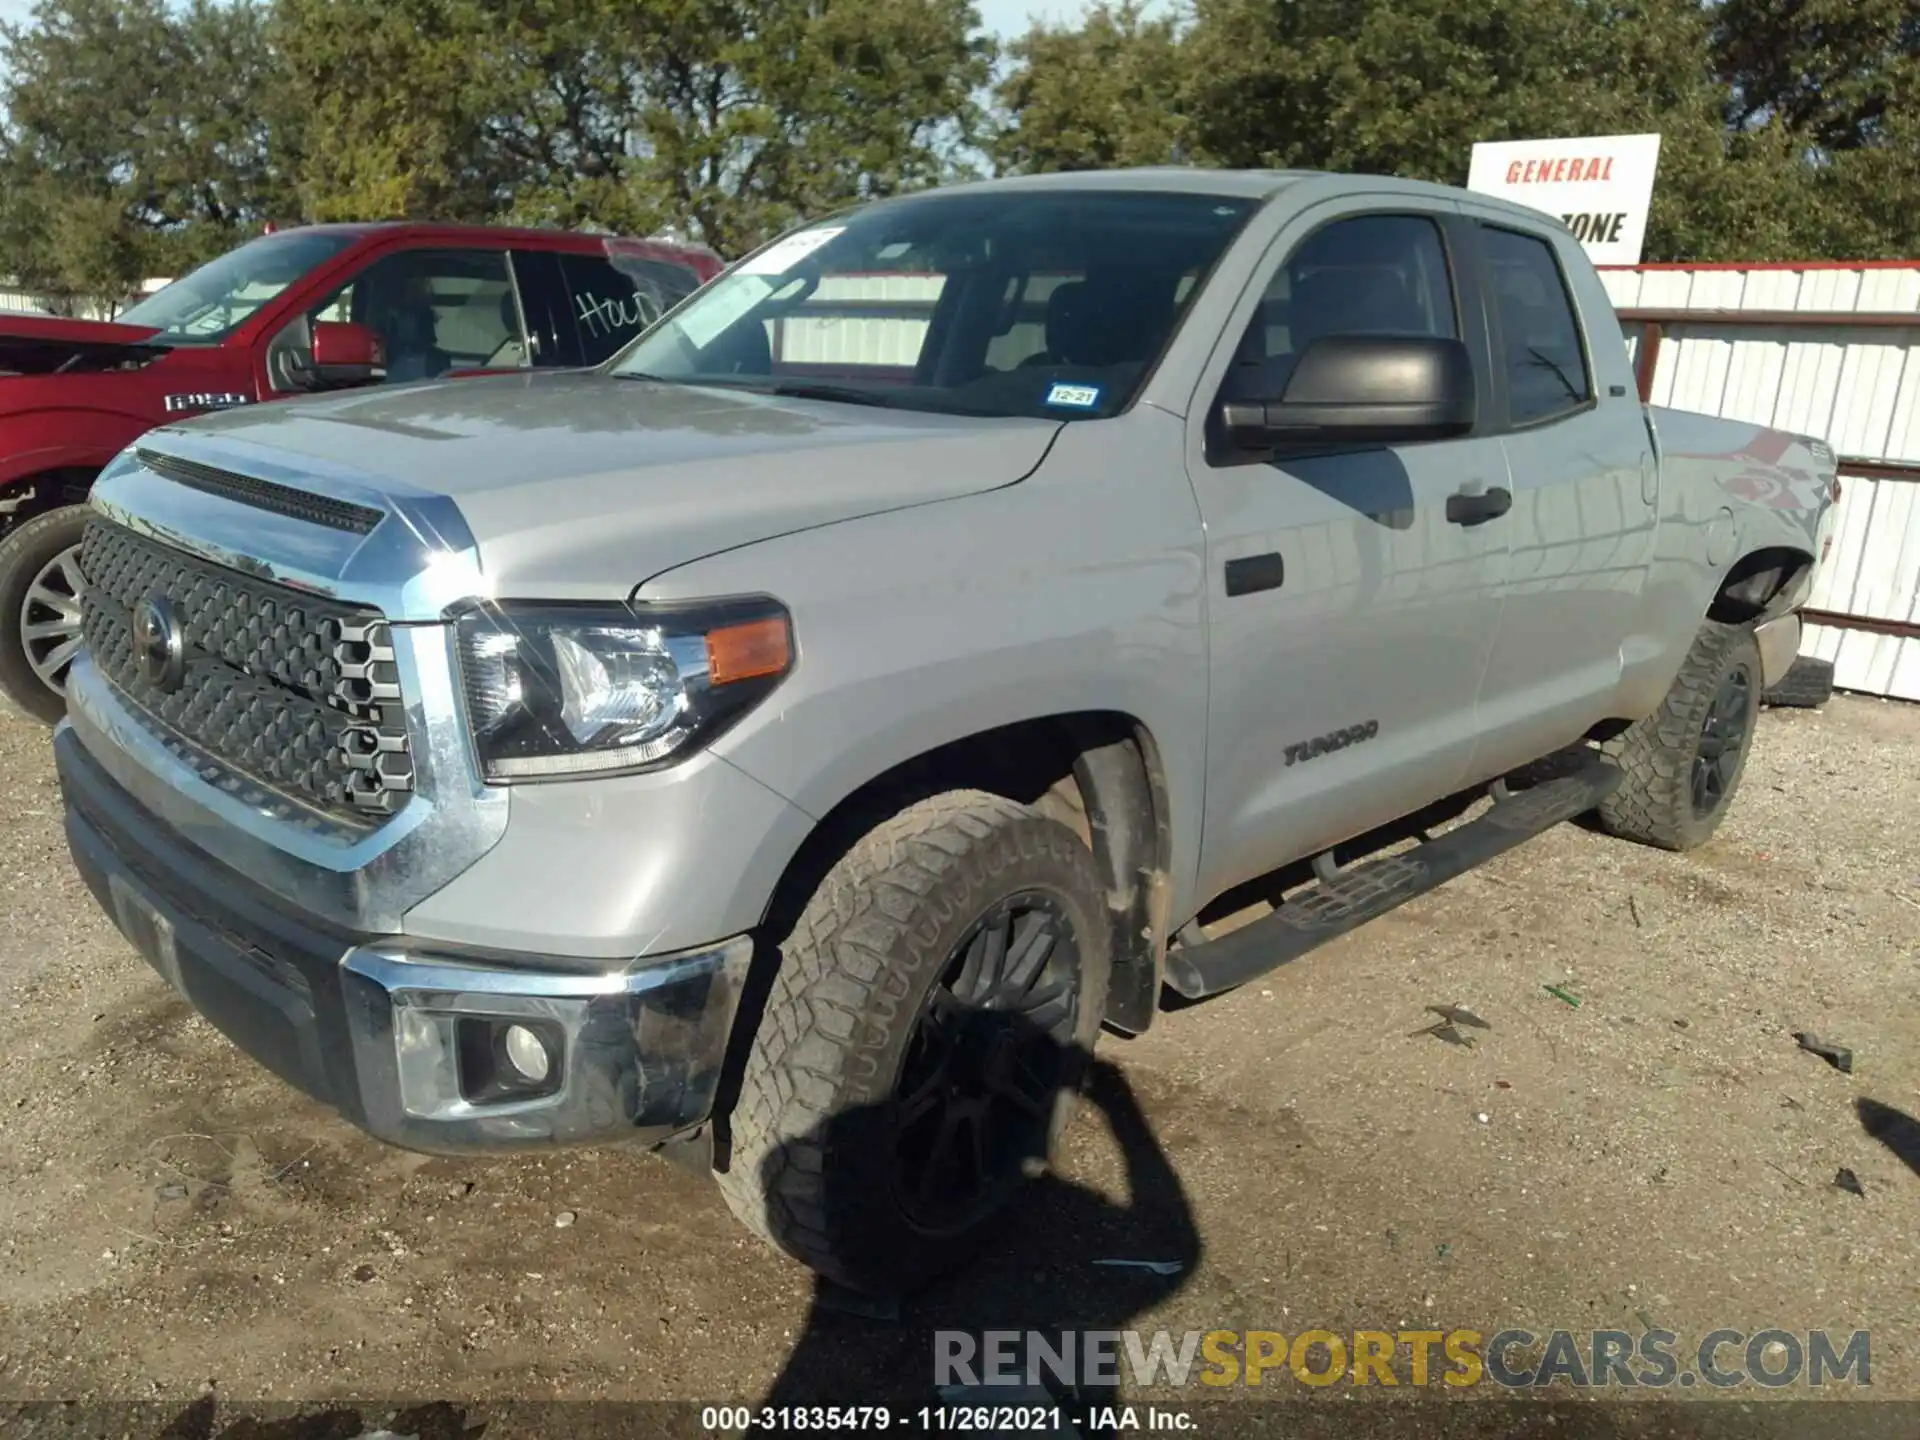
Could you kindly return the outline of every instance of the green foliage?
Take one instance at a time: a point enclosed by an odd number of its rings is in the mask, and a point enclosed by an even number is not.
[[[1181,162],[1364,170],[1461,182],[1475,140],[1656,130],[1664,135],[1648,258],[1770,259],[1920,254],[1920,13],[1906,0],[1099,0],[1074,25],[1038,25],[1013,45],[1003,74],[969,0],[40,0],[30,21],[0,30],[0,270],[33,287],[83,296],[123,294],[140,277],[177,271],[258,231],[263,221],[412,217],[682,232],[737,254],[801,217],[966,174],[972,160],[1011,172]]]
[[[1878,147],[1889,138],[1886,127],[1901,124],[1900,91],[1910,90],[1920,71],[1920,13],[1911,0],[1726,0],[1713,10],[1715,48],[1727,87],[1725,111],[1729,123],[1740,129],[1770,118],[1823,151],[1844,151]]]
[[[999,83],[997,93],[1006,118],[989,145],[994,161],[1006,170],[1032,171],[1166,164],[1181,158],[1188,147],[1191,129],[1186,111],[1186,71],[1176,18],[1167,14],[1149,18],[1139,0],[1094,4],[1079,27],[1037,25],[1009,48],[1017,67]]]
[[[512,218],[645,231],[673,224],[729,252],[750,246],[803,215],[944,178],[949,157],[980,125],[973,93],[987,80],[989,49],[970,37],[978,18],[965,0],[438,0],[281,0],[280,46],[310,117],[300,185],[310,212]]]
[[[108,296],[230,246],[269,218],[507,220],[648,233],[671,228],[737,254],[804,216],[952,177],[980,136],[993,52],[969,0],[190,0],[43,0],[31,21],[1,34],[0,239],[11,278],[40,287]]]
[[[1665,137],[1647,244],[1647,259],[1750,260],[1913,254],[1920,250],[1920,86],[1915,80],[1920,15],[1907,0],[1376,0],[1201,0],[1176,23],[1096,4],[1078,28],[1037,27],[1013,48],[1019,66],[998,89],[1008,119],[993,152],[1008,170],[1039,170],[1158,162],[1183,151],[1197,163],[1361,171],[1463,183],[1473,142],[1496,139],[1657,131]]]
[[[489,56],[475,52],[488,36],[481,7],[461,0],[390,0],[390,4],[352,0],[279,0],[270,21],[275,63],[283,76],[290,109],[301,117],[299,149],[285,158],[302,217],[320,221],[431,218],[452,221],[484,221],[500,204],[499,179],[483,149]]]
[[[118,296],[142,275],[173,273],[252,234],[282,199],[269,149],[275,103],[263,12],[248,2],[220,6],[205,0],[171,10],[160,0],[60,0],[40,6],[30,24],[0,28],[0,98],[7,118],[0,128],[0,235],[5,241],[5,268],[23,281],[79,296]]]

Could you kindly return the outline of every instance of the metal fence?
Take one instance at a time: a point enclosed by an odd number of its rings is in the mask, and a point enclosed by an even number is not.
[[[1920,263],[1856,263],[1762,266],[1651,266],[1602,272],[1634,351],[1642,396],[1654,403],[1744,420],[1826,439],[1841,458],[1842,491],[1834,546],[1818,572],[1808,609],[1806,652],[1833,661],[1841,688],[1920,701]]]

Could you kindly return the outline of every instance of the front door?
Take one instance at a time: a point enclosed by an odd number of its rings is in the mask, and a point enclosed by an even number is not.
[[[368,326],[381,336],[386,346],[388,382],[395,383],[432,379],[459,369],[520,369],[527,364],[525,339],[504,249],[476,248],[407,248],[386,252],[341,282],[301,316],[284,326],[269,347],[268,367],[282,392],[302,388],[289,376],[287,358],[310,346],[312,321],[348,321]]]
[[[1509,532],[1501,517],[1465,524],[1448,520],[1448,496],[1507,487],[1506,456],[1495,428],[1457,439],[1279,459],[1223,453],[1219,443],[1189,450],[1189,467],[1207,533],[1211,683],[1205,817],[1198,894],[1203,900],[1269,869],[1333,845],[1453,791],[1471,765],[1477,738],[1476,693],[1498,629]],[[1280,234],[1248,299],[1238,347],[1197,395],[1189,427],[1202,426],[1220,399],[1251,382],[1274,394],[1293,362],[1316,337],[1359,333],[1426,334],[1464,339],[1483,383],[1491,360],[1470,255],[1459,253],[1459,216],[1443,204],[1424,209],[1400,199],[1392,208],[1358,212],[1351,202],[1309,213]]]

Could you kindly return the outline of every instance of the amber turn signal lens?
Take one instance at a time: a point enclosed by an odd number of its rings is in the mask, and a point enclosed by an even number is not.
[[[714,629],[706,635],[710,683],[716,686],[742,680],[785,673],[791,662],[791,641],[787,621],[781,617],[771,617]]]

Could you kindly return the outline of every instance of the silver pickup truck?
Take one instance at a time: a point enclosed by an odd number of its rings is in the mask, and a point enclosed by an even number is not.
[[[899,1287],[955,1262],[1047,1153],[1096,1034],[1144,1032],[1165,1000],[1228,991],[1557,823],[1588,814],[1618,836],[1679,850],[1709,839],[1737,791],[1761,691],[1796,655],[1799,605],[1827,535],[1836,461],[1821,441],[1642,406],[1606,293],[1569,232],[1534,212],[1446,188],[1362,176],[1145,170],[996,181],[885,201],[794,231],[734,265],[600,369],[400,387],[229,413],[147,433],[95,485],[83,555],[86,646],[55,741],[73,857],[126,936],[199,1011],[270,1069],[386,1141],[438,1152],[626,1139],[712,1169],[737,1215],[790,1254],[852,1286]]]

